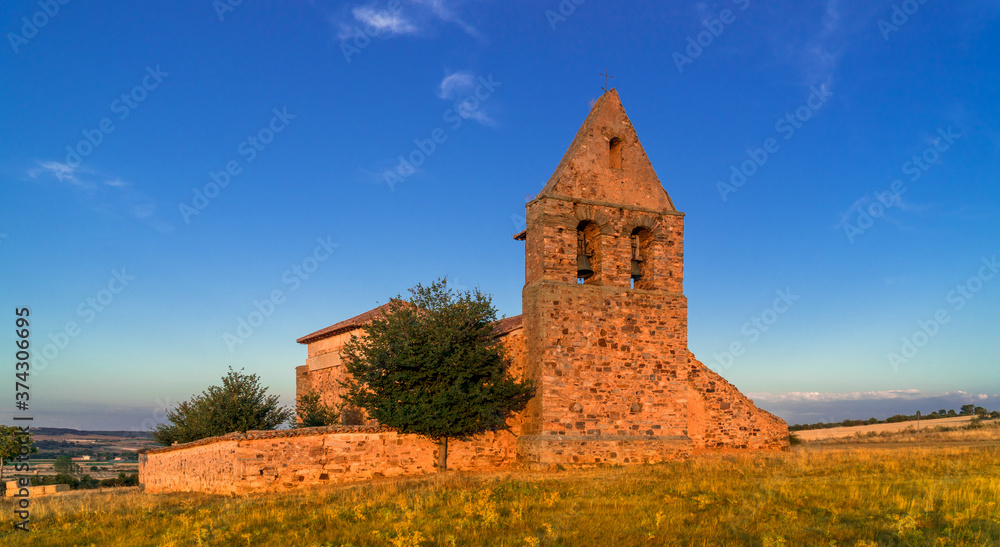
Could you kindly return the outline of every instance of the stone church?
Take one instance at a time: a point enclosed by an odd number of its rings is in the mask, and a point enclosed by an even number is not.
[[[684,214],[678,210],[660,182],[614,89],[598,98],[558,166],[539,194],[526,205],[527,229],[514,237],[525,245],[525,278],[521,315],[497,321],[495,331],[513,359],[513,373],[533,379],[538,391],[524,412],[509,421],[510,431],[487,435],[475,451],[499,454],[498,458],[530,465],[655,462],[712,450],[783,449],[788,446],[787,423],[758,407],[727,381],[694,358],[687,345],[687,300],[683,293]],[[339,383],[345,373],[339,352],[348,339],[361,333],[366,323],[383,312],[383,306],[297,339],[309,348],[306,363],[296,369],[297,396],[315,390],[327,404],[340,401]]]
[[[508,421],[509,429],[449,444],[449,468],[460,470],[494,470],[516,464],[535,469],[564,465],[652,463],[705,452],[745,450],[778,450],[788,448],[788,424],[756,406],[727,381],[697,361],[687,347],[687,300],[683,293],[683,213],[678,211],[659,181],[614,90],[598,99],[555,171],[538,196],[527,204],[527,229],[514,237],[525,245],[525,278],[522,314],[495,322],[495,334],[512,357],[512,373],[533,379],[538,390],[526,409]],[[139,475],[145,492],[197,492],[228,494],[276,491],[377,478],[435,473],[437,444],[423,437],[402,434],[357,415],[363,425],[238,432],[179,445],[146,450],[140,454]],[[306,363],[296,369],[297,395],[316,390],[328,404],[339,401],[339,381],[345,374],[340,352],[344,344],[384,309],[377,308],[298,339],[309,348]]]

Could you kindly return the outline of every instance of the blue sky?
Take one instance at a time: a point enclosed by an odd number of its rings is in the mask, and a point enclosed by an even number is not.
[[[999,4],[995,1],[864,2],[723,0],[716,2],[503,2],[446,0],[241,2],[207,0],[135,3],[11,0],[0,6],[0,121],[0,274],[4,347],[12,348],[15,307],[30,306],[36,360],[30,386],[36,425],[126,429],[149,426],[170,406],[218,381],[230,364],[254,373],[291,404],[295,369],[306,357],[296,338],[384,302],[415,284],[446,275],[460,287],[490,291],[502,315],[520,314],[524,245],[510,238],[523,227],[523,204],[542,189],[605,83],[598,74],[607,68],[661,181],[686,219],[686,284],[691,348],[699,358],[765,407],[793,422],[863,418],[973,403],[1000,408],[998,367],[1000,216]],[[13,350],[7,350],[7,381],[0,409],[13,413]]]

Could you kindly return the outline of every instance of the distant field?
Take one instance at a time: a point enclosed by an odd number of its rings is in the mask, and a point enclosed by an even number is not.
[[[146,495],[133,491],[82,493],[38,499],[32,504],[33,534],[11,533],[11,502],[0,502],[0,544],[129,546],[232,545],[378,546],[483,545],[531,546],[732,545],[775,546],[1000,545],[1000,426],[976,430],[895,436],[891,442],[860,441],[839,445],[806,443],[789,452],[707,456],[660,465],[545,472],[448,475],[239,498],[193,494]],[[932,444],[937,435],[947,435],[944,442]]]
[[[145,448],[157,446],[147,432],[122,432],[82,431],[69,429],[39,428],[34,437],[35,443],[43,443],[39,446],[45,447],[52,443],[59,443],[59,447],[71,447],[77,449],[90,449],[98,452],[133,453]]]
[[[871,432],[879,433],[888,432],[898,432],[909,428],[917,429],[917,422],[913,421],[894,423],[844,427],[798,431],[794,433],[804,441],[813,441],[843,437],[851,437],[859,435],[866,435]],[[932,429],[939,426],[946,427],[958,427],[966,425],[972,420],[973,416],[959,416],[961,417],[944,418],[929,420],[920,420],[919,425],[920,429]],[[983,421],[984,425],[991,422]]]

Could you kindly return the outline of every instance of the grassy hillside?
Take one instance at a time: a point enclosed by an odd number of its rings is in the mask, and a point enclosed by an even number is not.
[[[114,546],[157,545],[511,545],[764,545],[1000,545],[1000,428],[989,428],[966,440],[825,446],[802,445],[791,452],[732,456],[718,455],[656,466],[486,475],[461,474],[241,498],[187,494],[147,496],[137,492],[85,493],[36,500],[32,508],[35,531],[30,537],[30,545],[85,545]],[[3,502],[0,545],[28,545],[28,535],[11,533],[11,504]]]

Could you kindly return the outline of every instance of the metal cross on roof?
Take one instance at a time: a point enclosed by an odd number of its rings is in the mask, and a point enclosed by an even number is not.
[[[606,81],[605,87],[601,87],[604,91],[608,91],[607,87],[608,85],[608,81],[609,79],[613,79],[614,77],[609,75],[608,73],[608,69],[606,68],[604,73],[599,75],[605,77]]]

